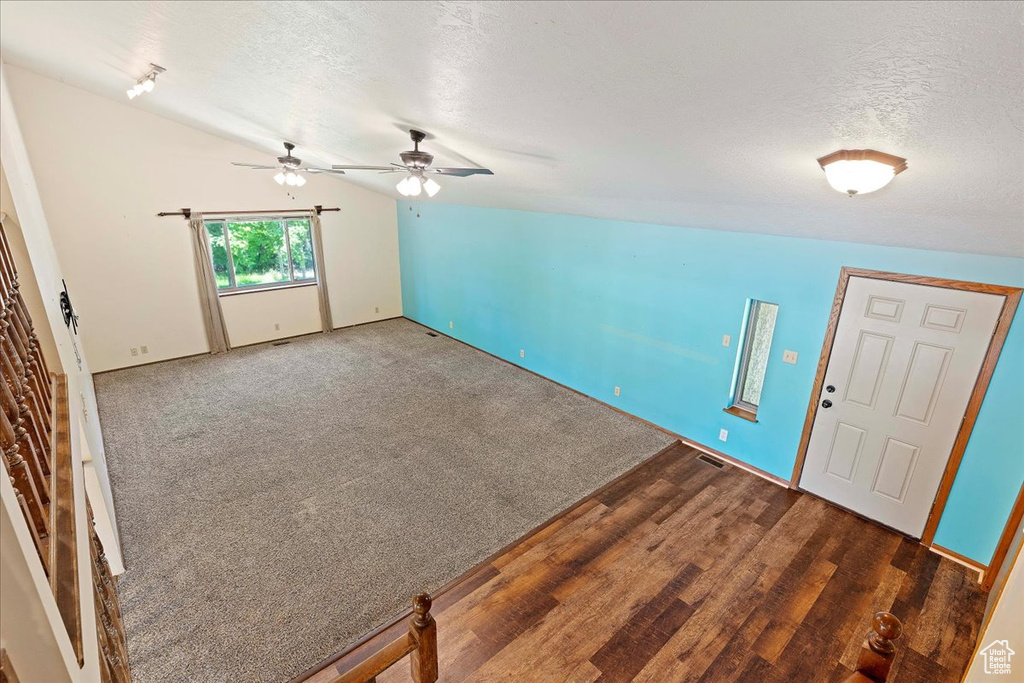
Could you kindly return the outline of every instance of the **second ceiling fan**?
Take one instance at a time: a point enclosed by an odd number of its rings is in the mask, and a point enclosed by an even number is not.
[[[432,198],[440,189],[440,185],[427,174],[432,174],[463,177],[473,175],[494,175],[491,170],[483,168],[431,167],[433,155],[419,150],[418,145],[427,137],[424,132],[413,129],[408,132],[414,144],[414,149],[400,153],[403,164],[393,163],[388,166],[332,165],[332,169],[340,171],[355,170],[371,170],[383,173],[404,173],[408,174],[397,185],[398,191],[404,196],[419,196],[423,190]]]

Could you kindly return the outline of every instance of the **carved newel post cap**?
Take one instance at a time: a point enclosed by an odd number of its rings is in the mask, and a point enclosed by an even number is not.
[[[424,592],[415,596],[413,600],[413,606],[414,618],[417,625],[424,626],[429,623],[431,618],[429,612],[432,606],[432,598],[428,593]]]
[[[880,611],[875,614],[872,622],[873,632],[869,634],[868,643],[872,650],[881,654],[891,654],[896,650],[892,642],[897,639],[903,634],[903,628],[900,620],[891,613]]]

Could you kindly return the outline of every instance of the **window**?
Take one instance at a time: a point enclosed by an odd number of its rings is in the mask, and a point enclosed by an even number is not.
[[[778,309],[778,305],[756,300],[750,300],[742,334],[742,343],[738,360],[733,391],[733,408],[738,409],[741,417],[751,418],[756,413],[761,400],[762,391]],[[750,415],[742,415],[743,411]]]
[[[224,293],[273,287],[295,283],[314,282],[316,278],[315,262],[312,249],[310,220],[306,218],[261,217],[257,218],[210,220],[205,223],[210,240],[211,254],[218,291]]]

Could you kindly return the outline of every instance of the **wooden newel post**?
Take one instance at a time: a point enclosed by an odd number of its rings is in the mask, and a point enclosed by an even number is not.
[[[414,683],[435,683],[438,678],[438,665],[436,623],[430,613],[432,598],[427,593],[420,593],[413,599],[413,613],[409,623],[409,634],[416,646],[411,655],[411,672]]]
[[[889,612],[877,612],[874,616],[872,624],[873,630],[869,632],[858,659],[857,668],[858,672],[879,683],[883,683],[887,680],[895,654],[895,647],[893,641],[902,636],[903,628],[899,619]]]

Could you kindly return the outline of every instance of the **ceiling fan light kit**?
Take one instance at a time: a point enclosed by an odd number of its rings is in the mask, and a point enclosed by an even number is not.
[[[389,166],[372,166],[338,165],[331,166],[336,170],[371,170],[383,173],[405,172],[409,174],[397,183],[396,188],[402,196],[411,197],[419,196],[425,191],[428,197],[434,197],[440,190],[442,186],[426,174],[434,174],[464,177],[471,175],[494,175],[491,170],[483,168],[432,168],[433,155],[420,150],[418,146],[427,136],[424,132],[414,129],[409,131],[415,149],[400,153],[401,164],[393,163]]]
[[[274,176],[274,180],[280,185],[298,186],[300,187],[306,183],[306,179],[304,177],[292,170],[280,172]]]
[[[278,171],[273,177],[277,184],[298,187],[303,186],[307,181],[300,171],[314,174],[319,173],[344,174],[343,170],[330,169],[314,167],[303,167],[300,159],[292,155],[295,145],[289,142],[283,142],[287,154],[277,158],[278,166],[237,162],[231,162],[235,165],[257,170],[274,170]]]
[[[396,186],[399,192],[404,196],[410,197],[419,196],[421,193],[421,180],[413,174],[402,179]]]
[[[146,74],[139,78],[134,86],[126,91],[127,98],[133,99],[144,92],[152,92],[155,87],[155,81],[158,75],[166,71],[166,69],[158,65],[151,63],[149,69]]]
[[[838,150],[817,160],[823,171],[829,184],[836,190],[851,196],[873,192],[885,186],[898,174],[907,169],[907,160],[891,154],[868,149],[869,150]]]

